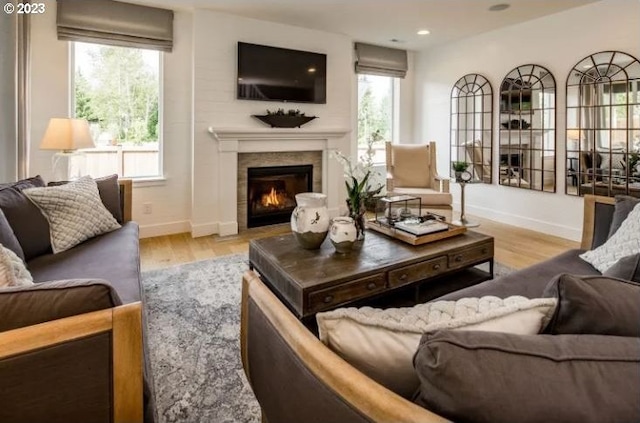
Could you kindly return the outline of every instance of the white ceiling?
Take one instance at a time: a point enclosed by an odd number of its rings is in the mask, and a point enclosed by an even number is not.
[[[590,3],[599,0],[133,0],[131,2],[175,9],[204,8],[252,18],[344,34],[356,40],[375,44],[414,50],[421,50],[558,12]],[[500,3],[509,3],[511,7],[501,12],[489,12],[488,7]],[[420,29],[431,30],[431,35],[420,36],[415,33]],[[391,39],[400,40],[395,44]]]

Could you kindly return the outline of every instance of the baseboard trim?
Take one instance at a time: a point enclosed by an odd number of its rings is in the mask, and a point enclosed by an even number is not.
[[[200,224],[196,224],[190,223],[190,231],[193,238],[201,237],[210,235],[217,234],[219,230],[219,224],[216,222],[212,223]]]
[[[188,221],[178,221],[166,223],[153,225],[146,225],[140,226],[139,231],[140,229],[139,236],[141,238],[147,238],[182,233],[189,232],[191,227],[190,222]]]
[[[234,221],[232,222],[220,222],[218,225],[218,233],[220,236],[237,235],[239,231],[238,228],[238,223]]]
[[[574,241],[580,241],[582,236],[582,229],[565,226],[539,220],[486,208],[466,204],[466,213],[508,224],[560,237]],[[457,213],[460,209],[460,204],[455,204]]]

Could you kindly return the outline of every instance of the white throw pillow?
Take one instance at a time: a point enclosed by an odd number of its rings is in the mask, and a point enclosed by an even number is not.
[[[0,287],[26,286],[33,285],[33,279],[30,273],[26,268],[24,262],[11,250],[0,244]]]
[[[637,204],[622,223],[619,228],[605,243],[593,250],[590,250],[580,255],[579,257],[590,264],[603,274],[620,259],[624,257],[640,253],[640,204]]]
[[[344,308],[316,314],[320,340],[340,356],[364,373],[391,390],[406,398],[412,397],[419,385],[419,381],[415,372],[412,361],[422,335],[426,332],[443,329],[491,331],[519,334],[537,334],[552,315],[557,303],[555,298],[528,299],[519,295],[503,299],[492,296],[478,298],[465,298],[455,301],[438,301],[404,308],[376,309],[370,307],[356,308]]]
[[[58,253],[67,250],[84,241],[98,235],[120,228],[119,224],[113,216],[106,208],[100,198],[96,182],[92,178],[87,176],[65,185],[42,188],[30,188],[22,191],[42,211],[49,223],[52,248],[54,253]]]

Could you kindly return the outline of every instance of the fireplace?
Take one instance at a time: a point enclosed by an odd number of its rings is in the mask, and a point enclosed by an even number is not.
[[[247,168],[247,227],[250,228],[280,223],[288,222],[292,212],[296,206],[295,197],[297,193],[313,191],[313,165],[297,165],[292,166],[253,167]]]

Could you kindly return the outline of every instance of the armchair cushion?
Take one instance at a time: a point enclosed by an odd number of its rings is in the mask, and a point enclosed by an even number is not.
[[[114,174],[107,176],[94,179],[96,183],[101,201],[107,209],[120,224],[124,223],[120,197],[120,191],[118,183],[118,175]],[[61,186],[69,183],[71,181],[57,181],[53,182],[49,182],[47,186]]]
[[[478,298],[463,298],[456,301],[436,301],[409,307],[382,309],[368,307],[356,308],[341,308],[328,312],[318,313],[316,317],[320,340],[361,371],[384,386],[407,398],[414,394],[418,386],[418,381],[412,365],[412,359],[423,333],[439,329],[496,331],[526,334],[537,334],[552,314],[557,302],[555,298],[529,299],[519,296],[513,296],[503,299],[492,296],[485,296]]]
[[[122,304],[116,292],[106,281],[98,280],[76,279],[74,280],[64,280],[39,283],[26,287],[14,287],[0,290],[0,307],[2,314],[0,321],[0,332],[24,327],[49,321],[113,307]]]
[[[620,259],[627,256],[640,253],[640,207],[636,206],[622,223],[619,228],[605,243],[594,249],[586,252],[580,255],[582,259],[589,263],[602,273],[604,273]]]
[[[430,154],[429,145],[392,145],[392,172],[394,188],[397,187],[410,187],[433,188],[431,184]]]
[[[422,337],[420,346],[414,358],[414,365],[421,383],[415,402],[453,421],[478,422],[541,422],[545,421],[590,423],[637,421],[640,411],[640,344],[637,338],[596,335],[518,335],[494,332],[468,331],[439,331],[426,334]]]
[[[627,256],[620,259],[603,274],[603,276],[622,279],[640,283],[640,253],[628,256]]]
[[[86,240],[101,234],[120,228],[120,225],[104,205],[101,200],[96,182],[87,176],[65,185],[46,188],[32,188],[24,190],[24,194],[36,204],[46,216],[50,224],[51,242],[54,254],[65,251]]]
[[[3,212],[16,237],[23,251],[24,256],[27,261],[33,258],[47,253],[51,251],[51,244],[49,234],[49,224],[36,205],[31,202],[21,191],[26,186],[16,187],[21,183],[16,183],[16,186],[0,187],[0,208]]]
[[[15,235],[1,208],[0,211],[0,244],[4,246],[14,252],[21,260],[25,261],[24,253]]]
[[[558,298],[558,305],[549,323],[543,331],[549,334],[592,334],[636,337],[640,337],[640,284],[624,280],[600,276],[578,276],[562,274],[552,280],[544,291],[543,297]]]
[[[33,278],[25,266],[24,261],[11,250],[0,244],[0,288],[16,286],[28,286],[33,284]]]
[[[607,239],[614,235],[620,227],[622,223],[633,209],[636,205],[640,204],[640,198],[636,198],[631,196],[623,195],[615,195],[615,202],[613,218],[611,222]]]

